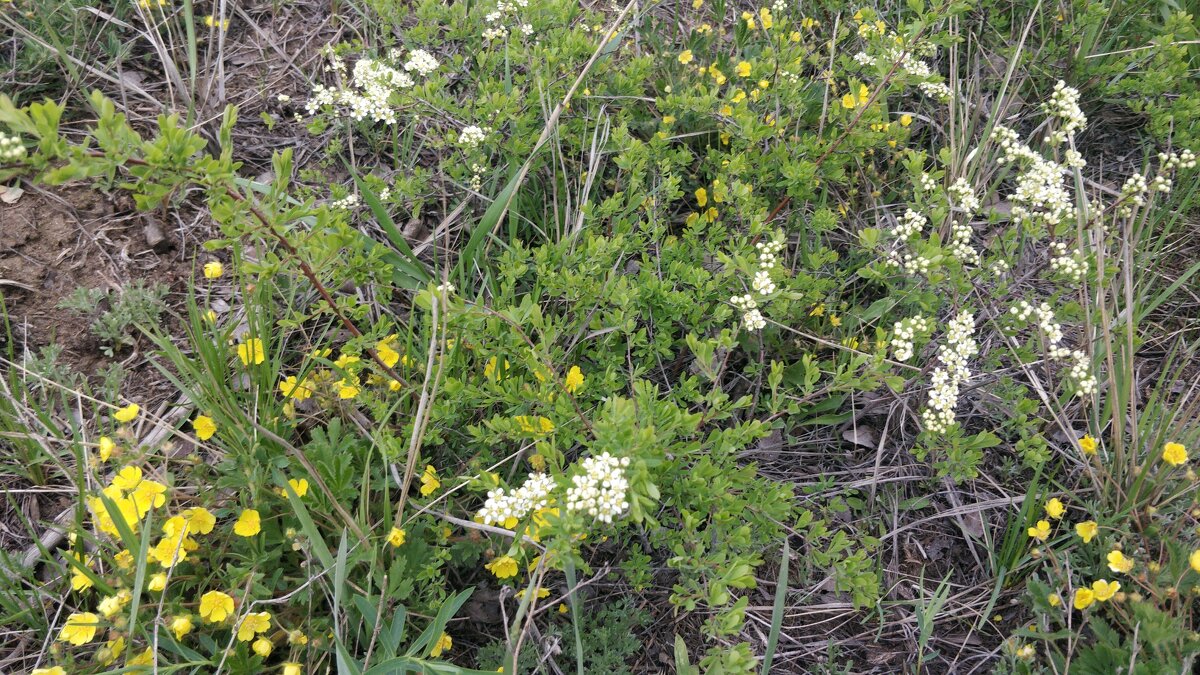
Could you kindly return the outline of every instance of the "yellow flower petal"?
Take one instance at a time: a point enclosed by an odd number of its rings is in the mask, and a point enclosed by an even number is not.
[[[257,510],[251,509],[243,510],[234,526],[234,533],[243,537],[250,537],[259,533],[261,529],[261,523],[260,516]]]

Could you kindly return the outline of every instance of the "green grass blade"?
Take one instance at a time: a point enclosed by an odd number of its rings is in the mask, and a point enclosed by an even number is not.
[[[769,675],[774,655],[777,648],[784,613],[788,584],[788,574],[790,555],[790,545],[785,536],[783,544],[780,567],[776,585],[771,626],[769,634],[761,671],[763,675]]]

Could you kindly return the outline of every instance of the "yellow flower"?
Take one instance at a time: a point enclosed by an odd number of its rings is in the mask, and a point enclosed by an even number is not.
[[[1091,589],[1085,588],[1080,588],[1075,591],[1073,602],[1075,609],[1083,610],[1090,606],[1095,600],[1095,594]]]
[[[699,207],[703,207],[707,204],[708,200],[707,190],[702,187],[696,190],[694,194]]]
[[[204,313],[203,318],[208,322],[214,324],[217,322],[218,316],[214,310],[209,309]]]
[[[258,534],[261,530],[261,522],[260,515],[256,509],[246,509],[241,512],[234,526],[234,533],[243,537],[250,537]]]
[[[205,442],[213,436],[217,428],[213,420],[205,415],[199,415],[192,422],[193,429],[198,439]]]
[[[234,602],[232,597],[220,591],[208,591],[200,598],[199,612],[202,619],[209,623],[219,623],[227,619],[234,612]]]
[[[818,21],[810,17],[804,17],[801,21],[801,27],[804,29],[811,29],[819,25]]]
[[[430,657],[435,658],[440,657],[443,653],[452,649],[453,643],[452,638],[447,633],[443,632],[430,651]]]
[[[1028,536],[1039,541],[1044,541],[1049,537],[1051,530],[1049,522],[1045,520],[1038,520],[1035,527],[1028,527],[1027,532]]]
[[[764,30],[770,30],[773,26],[773,18],[769,9],[764,7],[759,9],[760,22]]]
[[[96,635],[99,619],[95,614],[88,612],[83,613],[73,613],[69,615],[60,633],[58,640],[78,646],[91,642]]]
[[[835,315],[830,315],[829,319],[830,323],[833,327],[840,327],[842,324],[842,320],[839,316]]]
[[[60,665],[47,668],[36,668],[31,671],[30,675],[67,675],[67,673]]]
[[[1092,586],[1092,590],[1096,600],[1101,602],[1105,602],[1112,598],[1120,589],[1120,583],[1116,581],[1111,582],[1101,579],[1093,582]]]
[[[300,663],[292,662],[285,662],[282,666],[282,671],[281,675],[302,675],[302,666]]]
[[[123,550],[114,555],[114,560],[119,568],[123,570],[129,570],[133,568],[133,557],[131,552],[127,550]]]
[[[752,67],[750,63],[746,61],[742,61],[737,64],[735,72],[740,77],[749,77],[751,73]]]
[[[161,539],[159,543],[148,551],[148,559],[157,561],[164,568],[171,568],[187,559],[187,552],[194,550],[198,547],[195,541],[187,537],[184,530],[175,535],[170,535]]]
[[[260,637],[252,643],[252,650],[261,657],[265,658],[270,655],[273,649],[273,645],[271,641],[265,637]]]
[[[307,493],[309,488],[309,484],[307,480],[303,478],[298,479],[288,479],[288,484],[297,497],[304,497]]]
[[[167,575],[164,573],[155,573],[150,579],[147,586],[148,590],[155,592],[160,592],[164,590],[167,584]]]
[[[1169,442],[1164,445],[1162,459],[1169,464],[1173,466],[1178,466],[1183,464],[1188,461],[1188,456],[1185,447],[1181,444],[1173,442]]]
[[[289,376],[281,381],[278,386],[280,392],[284,397],[302,401],[311,397],[312,391],[308,386],[307,379],[302,381],[298,381],[296,376]]]
[[[1189,564],[1192,569],[1198,573],[1200,573],[1200,549],[1192,552],[1189,556]]]
[[[175,635],[177,640],[180,640],[193,629],[193,624],[190,615],[180,615],[172,618],[170,629]]]
[[[717,85],[723,85],[727,80],[726,76],[714,65],[709,67],[708,71],[715,81]]]
[[[127,492],[136,488],[142,480],[143,473],[139,467],[130,465],[121,468],[111,481],[111,486],[123,492]]]
[[[494,381],[498,381],[504,377],[510,367],[509,361],[506,358],[503,362],[502,372],[498,372],[498,364],[497,357],[492,356],[485,364],[484,371],[484,378]]]
[[[257,365],[265,362],[265,354],[262,340],[258,338],[251,338],[237,345],[237,354],[243,365]]]
[[[105,435],[99,438],[98,444],[99,458],[101,462],[106,462],[111,456],[116,446],[113,440]]]
[[[391,343],[397,337],[393,335],[386,338],[376,344],[375,350],[378,357],[384,364],[390,368],[395,366],[400,360],[401,355],[396,350],[392,348]]]
[[[694,60],[694,56],[692,50],[685,50],[679,54],[677,58],[678,62],[685,65],[690,63]]]
[[[1065,512],[1065,507],[1058,498],[1052,498],[1045,504],[1045,512],[1050,518],[1056,520],[1061,519]]]
[[[557,609],[558,613],[564,615],[568,613],[568,609],[565,603],[560,603]]]
[[[1091,456],[1097,453],[1098,444],[1095,438],[1090,435],[1086,435],[1078,440],[1081,449],[1085,455]]]
[[[203,274],[206,279],[214,280],[220,278],[224,272],[222,263],[218,261],[212,261],[205,264],[203,268]]]
[[[107,666],[112,664],[119,658],[126,648],[126,643],[123,636],[118,636],[116,639],[108,641],[104,646],[96,652],[96,658],[102,665]]]
[[[344,378],[337,382],[338,392],[339,399],[352,399],[360,393],[360,388],[357,381]]]
[[[421,481],[420,493],[424,496],[428,496],[437,490],[441,484],[438,478],[436,469],[430,465],[427,465],[420,479]]]
[[[912,116],[908,114],[903,114],[900,118],[900,123],[902,127],[907,127],[911,125],[913,120]]]
[[[271,615],[268,611],[258,613],[250,613],[245,616],[237,629],[237,640],[245,642],[252,640],[259,633],[263,633],[271,629]]]
[[[693,0],[692,5],[693,9],[698,9],[702,6],[703,2],[703,0]]]
[[[301,630],[293,630],[288,632],[287,640],[289,644],[295,644],[293,645],[303,646],[308,644],[308,638]]]
[[[124,607],[131,599],[131,594],[126,590],[121,590],[116,595],[104,597],[99,603],[97,607],[99,612],[106,618],[110,619],[122,611]]]
[[[153,649],[148,647],[138,655],[127,660],[126,665],[127,667],[140,666],[149,666],[153,664],[154,657],[154,653]]]
[[[183,516],[187,519],[190,531],[200,534],[207,534],[211,532],[215,526],[216,520],[215,516],[206,509],[202,507],[197,507],[183,511]]]
[[[392,527],[388,535],[387,540],[390,545],[394,547],[398,547],[404,544],[406,539],[406,534],[405,530],[396,527]]]
[[[1128,574],[1134,566],[1134,562],[1132,558],[1126,557],[1120,550],[1113,550],[1108,553],[1107,558],[1108,566],[1112,572],[1123,573]]]
[[[585,379],[581,369],[577,366],[572,366],[568,371],[565,381],[565,388],[568,393],[575,393],[583,384]]]
[[[207,15],[205,18],[205,25],[210,28],[216,28],[222,31],[224,31],[228,29],[230,23],[230,19],[217,20],[211,15]]]
[[[858,96],[858,101],[860,105],[865,105],[870,97],[870,91],[868,87],[864,84],[860,84]]]
[[[117,410],[114,414],[114,418],[121,423],[128,423],[136,419],[140,411],[140,406],[137,404],[131,404]]]
[[[79,555],[75,555],[76,562],[72,564],[73,573],[71,580],[72,589],[76,591],[82,591],[92,587],[94,585],[92,579],[82,571],[85,568],[91,570],[91,557],[86,556],[81,558]]]
[[[516,576],[518,569],[517,561],[508,555],[505,555],[484,566],[492,573],[498,578],[503,579]]]
[[[1053,593],[1048,595],[1047,602],[1053,607],[1057,607],[1061,603],[1061,599],[1059,595]]]
[[[119,596],[105,596],[98,604],[97,608],[101,615],[110,619],[121,611],[122,605],[121,600]]]
[[[1097,522],[1090,520],[1082,522],[1076,524],[1074,529],[1077,535],[1082,539],[1084,543],[1089,543],[1096,535],[1098,531]]]

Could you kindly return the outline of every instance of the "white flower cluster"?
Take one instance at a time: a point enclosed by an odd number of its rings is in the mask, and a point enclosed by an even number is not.
[[[482,32],[482,37],[488,41],[504,39],[508,37],[511,29],[517,29],[525,36],[531,35],[533,31],[531,24],[520,21],[520,11],[528,6],[528,0],[501,0],[497,4],[496,9],[485,16],[485,21],[490,25]]]
[[[472,163],[470,167],[472,174],[469,183],[470,187],[473,191],[478,192],[482,189],[482,179],[487,167],[479,163]]]
[[[947,190],[948,195],[964,214],[961,219],[951,220],[950,254],[965,264],[979,265],[981,260],[978,252],[971,244],[973,233],[970,223],[971,218],[981,208],[981,204],[972,187],[965,177],[960,177]]]
[[[1017,189],[1009,198],[1013,203],[1012,214],[1018,221],[1029,222],[1039,220],[1050,228],[1076,216],[1074,201],[1064,176],[1064,167],[1041,156],[1019,141],[1015,131],[998,125],[993,133],[993,137],[1002,152],[999,163],[1019,162],[1025,165],[1017,178]]]
[[[937,183],[930,174],[926,172],[922,172],[915,187],[918,191],[925,193],[932,193],[937,187]]]
[[[967,213],[969,217],[975,214],[981,207],[980,201],[976,195],[972,187],[965,177],[960,177],[949,187],[947,191],[950,197],[954,200],[954,204]]]
[[[782,250],[784,246],[782,241],[773,240],[768,242],[759,242],[755,245],[758,252],[758,263],[759,267],[752,283],[752,288],[761,295],[769,295],[777,289],[770,276],[778,261],[778,255]]]
[[[1081,250],[1068,251],[1067,245],[1062,242],[1051,242],[1051,248],[1052,256],[1050,260],[1050,265],[1053,270],[1066,276],[1076,283],[1082,282],[1088,271],[1088,264]]]
[[[887,264],[903,269],[906,273],[927,276],[932,266],[932,259],[920,254],[905,253],[902,257],[897,251],[891,251],[888,255]]]
[[[914,341],[917,336],[927,334],[930,329],[929,322],[923,317],[918,315],[898,321],[894,324],[890,343],[895,359],[902,362],[912,358],[914,351]]]
[[[25,155],[25,149],[20,140],[19,135],[8,135],[0,131],[0,159],[8,161],[18,160]]]
[[[335,209],[351,209],[357,207],[359,204],[359,198],[357,194],[352,193],[340,199],[330,202],[329,207]]]
[[[412,50],[402,70],[389,65],[388,61],[398,62],[400,57],[399,50],[392,50],[387,60],[363,57],[356,62],[350,75],[350,85],[342,87],[326,87],[319,84],[315,85],[306,105],[308,115],[314,115],[323,110],[341,106],[346,116],[356,121],[368,120],[389,125],[395,124],[398,120],[391,100],[397,92],[413,87],[416,83],[410,73],[414,72],[425,78],[438,69],[438,61],[425,50]],[[335,73],[339,79],[346,79],[346,66],[343,60],[327,48],[325,54],[330,59],[325,71]]]
[[[1173,186],[1172,176],[1176,170],[1194,168],[1197,164],[1196,154],[1186,149],[1179,153],[1159,153],[1158,157],[1160,165],[1156,176],[1149,183],[1143,174],[1133,174],[1128,177],[1123,185],[1117,200],[1118,216],[1129,217],[1135,208],[1144,205],[1150,192],[1169,193]]]
[[[1145,176],[1137,172],[1129,176],[1123,185],[1118,198],[1119,205],[1118,210],[1120,215],[1124,217],[1131,215],[1134,207],[1145,205],[1145,196],[1149,189]]]
[[[774,0],[772,6],[771,11],[776,14],[782,14],[786,11],[787,7],[785,0]]]
[[[904,45],[904,39],[893,31],[883,29],[881,21],[874,24],[864,22],[859,28],[859,35],[865,38],[875,33],[884,37],[880,42],[886,48],[877,56],[872,56],[864,51],[854,55],[854,60],[862,66],[878,66],[886,69],[895,64],[899,71],[915,78],[931,78],[932,70],[928,63],[920,59],[933,56],[936,52],[937,46],[931,42],[923,41],[914,44]]]
[[[778,254],[784,249],[784,242],[776,240],[761,242],[756,243],[758,268],[755,272],[751,284],[753,291],[763,296],[768,296],[777,290],[776,285],[772,279],[771,274],[778,262]],[[741,296],[734,295],[729,301],[743,314],[743,324],[748,330],[755,331],[760,330],[766,325],[766,321],[759,309],[759,305],[753,295],[746,294]]]
[[[1010,309],[1010,313],[1015,317],[1019,324],[1027,323],[1031,317],[1035,317],[1039,328],[1045,338],[1048,345],[1047,355],[1053,360],[1069,363],[1068,379],[1075,384],[1075,395],[1082,396],[1093,394],[1097,387],[1096,378],[1092,375],[1088,356],[1081,350],[1072,350],[1062,346],[1064,335],[1061,325],[1057,323],[1052,309],[1048,303],[1042,302],[1036,308],[1031,304],[1023,300]]]
[[[921,60],[911,52],[907,53],[903,52],[899,47],[891,47],[885,55],[889,62],[894,63],[899,62],[901,70],[912,77],[919,77],[926,78],[932,76],[932,71],[929,65],[926,61]]]
[[[1065,82],[1060,80],[1056,84],[1049,100],[1043,104],[1043,108],[1050,116],[1058,119],[1060,123],[1057,129],[1045,137],[1045,142],[1054,145],[1058,145],[1073,137],[1077,131],[1084,129],[1087,123],[1086,117],[1078,106],[1079,93],[1077,89],[1067,86]]]
[[[477,147],[485,141],[487,134],[490,129],[480,127],[475,125],[471,125],[463,128],[459,134],[458,140],[458,144],[465,148],[472,149]]]
[[[568,488],[566,496],[566,508],[570,511],[582,511],[602,522],[609,523],[630,507],[626,499],[628,488],[628,482],[625,476],[625,469],[630,463],[628,458],[617,458],[604,451],[601,455],[584,458],[581,463],[582,473],[572,478],[573,487]]]
[[[929,97],[942,102],[947,102],[952,98],[953,94],[952,90],[944,83],[929,82],[918,83],[918,89],[924,94]]]
[[[911,209],[906,210],[903,218],[891,231],[892,235],[901,239],[906,239],[915,234],[921,233],[928,221],[923,215]]]
[[[741,296],[733,296],[730,301],[742,314],[743,324],[747,330],[754,331],[758,331],[765,327],[766,321],[758,307],[757,303],[753,296],[749,294]]]
[[[938,346],[938,357],[941,364],[931,375],[931,389],[928,404],[921,414],[925,430],[936,433],[944,433],[955,421],[955,410],[961,385],[970,378],[968,360],[978,352],[978,344],[974,339],[975,321],[971,313],[964,311],[949,322],[944,344]]]
[[[555,486],[554,480],[544,473],[530,473],[526,482],[519,488],[509,493],[502,488],[497,488],[489,491],[484,506],[476,514],[477,519],[487,525],[504,525],[513,519],[521,519],[530,513],[547,507],[550,501],[549,497]]]
[[[404,63],[403,67],[405,71],[410,72],[417,71],[422,77],[427,77],[435,71],[439,66],[438,61],[428,52],[421,49],[411,51],[408,60]]]
[[[1197,158],[1194,152],[1189,149],[1185,149],[1179,153],[1159,153],[1158,157],[1162,166],[1167,170],[1184,169],[1189,169],[1197,167]]]

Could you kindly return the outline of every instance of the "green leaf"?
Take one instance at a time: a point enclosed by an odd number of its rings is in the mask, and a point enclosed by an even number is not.
[[[399,255],[384,256],[397,272],[396,282],[404,288],[415,289],[428,284],[432,277],[413,251],[377,195],[373,192],[359,176],[350,169],[359,190],[377,222]],[[368,239],[372,245],[374,242]]]

